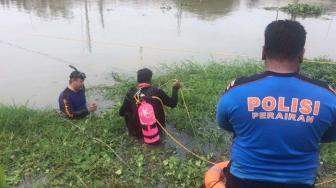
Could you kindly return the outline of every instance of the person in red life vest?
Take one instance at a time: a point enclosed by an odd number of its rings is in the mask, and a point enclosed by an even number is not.
[[[164,105],[173,108],[177,106],[178,102],[178,90],[180,89],[181,85],[179,81],[175,81],[173,85],[172,92],[172,96],[170,97],[162,90],[156,87],[152,86],[151,82],[153,73],[150,69],[145,68],[137,71],[137,85],[129,90],[126,95],[123,103],[119,111],[120,116],[124,116],[129,135],[138,138],[143,138],[146,144],[158,144],[160,140],[159,132],[160,128],[156,121],[159,121],[161,125],[165,126],[165,114],[163,109]]]

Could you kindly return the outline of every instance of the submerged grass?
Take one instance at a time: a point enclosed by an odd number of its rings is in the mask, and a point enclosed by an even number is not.
[[[136,140],[130,139],[126,133],[123,121],[117,114],[120,101],[111,109],[95,116],[91,116],[85,120],[74,122],[79,126],[80,130],[63,120],[55,111],[33,110],[23,107],[16,107],[0,106],[0,140],[0,146],[1,152],[0,161],[6,172],[6,184],[10,187],[22,184],[22,180],[27,178],[32,180],[34,187],[200,187],[203,180],[203,175],[207,168],[207,164],[190,156],[186,158],[180,158],[174,148],[150,147],[143,145]],[[183,93],[190,111],[191,121],[187,118],[185,106],[180,102],[177,108],[168,110],[168,121],[180,131],[193,135],[191,122],[195,130],[194,139],[202,139],[203,141],[216,143],[219,147],[228,147],[228,138],[215,124],[214,116],[216,102],[222,94],[228,83],[236,77],[254,74],[262,71],[261,65],[252,60],[237,60],[229,64],[217,63],[209,63],[204,65],[188,63],[172,66],[160,67],[159,72],[154,80],[155,84],[170,92],[171,82],[166,82],[173,79],[180,79],[183,83]],[[336,87],[336,65],[328,64],[305,63],[302,69],[303,74],[324,80]],[[108,99],[122,101],[123,96],[128,89],[135,84],[134,79],[125,79],[115,74],[114,78],[119,82],[112,88],[104,88]],[[336,166],[336,144],[322,145],[322,161],[330,166]],[[99,142],[93,140],[92,137],[96,137],[107,143],[123,160],[118,159],[113,152]],[[133,170],[129,170],[123,163],[126,162]]]

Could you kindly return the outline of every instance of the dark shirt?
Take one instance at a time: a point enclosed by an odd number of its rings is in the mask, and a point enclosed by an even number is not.
[[[178,102],[178,89],[173,87],[172,93],[172,97],[170,97],[162,90],[152,86],[148,87],[142,88],[142,93],[151,98],[150,101],[153,106],[155,111],[155,115],[158,121],[164,126],[165,124],[165,115],[164,110],[162,105],[170,107],[176,107]],[[141,137],[141,132],[138,114],[137,112],[137,108],[134,97],[135,94],[138,90],[138,88],[131,88],[127,93],[125,97],[124,101],[118,113],[125,118],[127,128],[128,128],[130,135],[138,137]],[[160,100],[150,97],[157,97],[161,100],[163,104],[161,104]]]
[[[86,103],[85,89],[80,90],[76,92],[71,90],[67,88],[60,94],[59,99],[59,108],[68,118],[73,119],[78,119],[83,118],[89,114]]]

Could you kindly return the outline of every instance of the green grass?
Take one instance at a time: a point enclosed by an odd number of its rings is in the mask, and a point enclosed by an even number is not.
[[[302,3],[299,3],[295,4],[288,4],[287,6],[280,8],[283,11],[289,13],[293,15],[295,15],[303,17],[316,17],[320,16],[324,13],[324,9],[323,8],[319,6]]]
[[[215,63],[210,62],[204,65],[189,62],[173,66],[168,66],[160,67],[156,70],[159,71],[154,80],[154,84],[161,87],[169,93],[171,92],[171,84],[173,79],[177,79],[183,81],[183,93],[192,118],[192,127],[186,114],[187,112],[183,104],[180,95],[180,102],[176,109],[167,109],[168,113],[168,121],[174,125],[179,130],[187,133],[193,135],[194,133],[192,129],[194,128],[197,136],[212,142],[221,143],[222,132],[215,123],[215,107],[219,98],[223,93],[229,83],[237,77],[255,74],[263,71],[263,66],[257,61],[249,59],[238,59],[229,64]],[[328,64],[304,63],[301,73],[309,77],[325,81],[335,87],[336,85],[336,74],[335,65]],[[135,81],[131,78],[124,80],[119,78],[119,83],[112,88],[108,89],[106,95],[107,99],[118,101],[122,101],[123,97],[128,88],[134,85]]]
[[[99,116],[75,123],[82,128],[79,130],[59,117],[55,112],[32,110],[22,107],[9,107],[1,106],[0,111],[1,132],[0,137],[2,141],[0,145],[1,151],[0,163],[5,166],[8,186],[18,185],[24,177],[32,177],[35,187],[71,187],[144,187],[161,185],[188,187],[201,185],[201,181],[195,183],[194,179],[201,180],[206,167],[204,163],[194,159],[180,159],[176,157],[174,151],[170,149],[156,148],[152,149],[142,145],[136,141],[128,138],[121,119],[117,117],[114,109]],[[132,171],[105,146],[91,139],[91,137],[97,137],[110,145],[121,158],[130,166]],[[47,179],[46,183],[39,182],[37,178],[42,176]]]
[[[0,106],[0,150],[0,162],[6,171],[6,183],[8,187],[16,186],[22,183],[23,178],[31,177],[34,187],[161,187],[201,187],[204,173],[208,165],[190,156],[182,158],[178,155],[176,149],[163,147],[148,147],[135,140],[129,138],[126,132],[123,121],[117,114],[120,103],[119,101],[113,108],[100,114],[90,117],[85,120],[74,122],[79,126],[80,130],[65,121],[55,111],[41,110],[32,110],[25,107]],[[176,127],[178,131],[188,134],[193,135],[195,130],[195,139],[217,144],[220,147],[227,147],[229,143],[228,136],[216,126],[214,119],[214,111],[217,100],[222,94],[228,83],[233,79],[240,76],[254,74],[262,71],[262,66],[253,60],[235,60],[231,64],[211,63],[204,65],[189,63],[172,66],[158,67],[154,83],[170,93],[171,82],[166,81],[177,78],[183,82],[183,92],[191,115],[192,125],[186,117],[186,110],[181,102],[176,109],[168,110],[168,121]],[[336,66],[328,64],[305,63],[301,72],[311,77],[322,79],[336,87]],[[125,79],[115,74],[113,76],[118,82],[114,87],[100,89],[105,91],[107,99],[120,101],[129,87],[135,84],[133,78]],[[330,144],[322,146],[322,161],[330,166],[336,166],[336,144]],[[113,151],[91,138],[98,138],[110,145]],[[123,160],[118,159],[114,153],[115,151]]]
[[[5,186],[5,174],[4,170],[2,166],[0,166],[0,188],[4,188]]]

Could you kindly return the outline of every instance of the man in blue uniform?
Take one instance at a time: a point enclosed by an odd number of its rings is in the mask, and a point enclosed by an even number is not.
[[[75,70],[70,74],[70,78],[68,87],[60,94],[59,99],[59,105],[60,111],[62,111],[65,115],[67,117],[70,119],[80,119],[85,117],[91,112],[92,112],[96,111],[97,107],[96,103],[91,103],[87,105],[85,93],[84,81],[86,77],[86,75],[78,70],[72,66],[69,66]]]
[[[319,163],[319,155],[320,143],[336,141],[336,91],[321,81],[310,79],[299,74],[300,65],[303,60],[306,32],[303,26],[296,21],[278,20],[268,25],[265,31],[265,42],[263,50],[263,58],[265,62],[266,71],[260,74],[237,79],[230,84],[218,103],[217,110],[217,121],[222,128],[233,133],[234,137],[231,153],[231,162],[226,184],[227,188],[305,188],[314,187],[315,180]]]

